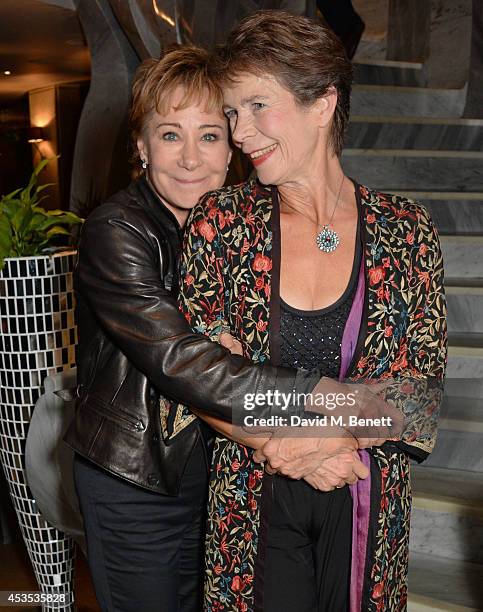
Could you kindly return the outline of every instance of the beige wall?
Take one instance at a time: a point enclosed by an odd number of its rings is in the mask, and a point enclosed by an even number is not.
[[[46,158],[54,158],[58,153],[58,147],[56,105],[56,95],[55,86],[49,86],[49,87],[33,91],[29,93],[30,122],[32,127],[40,127],[44,132],[45,140],[37,144],[32,144],[32,150],[34,165],[37,164],[42,156]],[[43,203],[45,207],[51,209],[60,207],[59,164],[57,159],[52,159],[43,172],[40,177],[40,183],[55,183],[45,191],[47,197]]]
[[[72,161],[78,122],[84,97],[84,90],[85,84],[77,83],[67,83],[47,87],[29,92],[30,125],[34,127],[39,127],[43,129],[45,137],[44,141],[32,146],[34,164],[38,162],[41,157],[51,158],[51,162],[47,166],[40,177],[40,183],[55,183],[45,191],[48,197],[43,204],[50,209],[56,208],[69,209],[69,197],[72,168]]]

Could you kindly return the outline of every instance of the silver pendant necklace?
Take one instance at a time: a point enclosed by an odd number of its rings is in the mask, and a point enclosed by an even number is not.
[[[341,192],[345,177],[344,173],[340,185],[339,190],[335,205],[329,222],[318,226],[323,228],[321,231],[317,233],[315,240],[319,250],[325,253],[330,253],[336,250],[340,243],[340,238],[336,231],[329,228],[332,222],[340,198]]]

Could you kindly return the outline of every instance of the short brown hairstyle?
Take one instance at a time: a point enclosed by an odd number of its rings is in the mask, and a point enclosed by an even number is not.
[[[180,85],[186,90],[184,98],[177,108],[181,109],[193,104],[203,104],[208,112],[219,109],[222,114],[222,94],[219,86],[212,77],[209,70],[210,58],[208,52],[203,49],[192,46],[180,46],[168,51],[160,60],[154,59],[148,59],[141,63],[136,72],[132,89],[132,100],[129,120],[130,124],[132,153],[132,162],[139,162],[139,155],[137,147],[137,141],[146,126],[152,112],[156,111],[161,114],[168,112],[173,92]]]
[[[214,58],[213,69],[217,80],[221,85],[236,81],[236,77],[242,73],[271,74],[287,89],[291,92],[299,103],[305,106],[312,104],[332,87],[337,90],[338,100],[331,126],[329,143],[336,156],[341,155],[350,109],[350,96],[352,80],[352,66],[339,39],[327,25],[306,17],[279,10],[260,10],[241,21],[229,34],[226,43],[218,48]]]

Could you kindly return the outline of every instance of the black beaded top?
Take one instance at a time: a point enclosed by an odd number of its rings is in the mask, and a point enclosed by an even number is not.
[[[356,290],[362,250],[358,232],[354,262],[350,280],[346,289],[341,297],[333,304],[323,309],[306,311],[297,309],[289,305],[280,298],[280,330],[281,336],[280,343],[281,365],[288,367],[303,368],[309,370],[319,369],[322,376],[337,378],[340,371],[342,336],[352,305]]]

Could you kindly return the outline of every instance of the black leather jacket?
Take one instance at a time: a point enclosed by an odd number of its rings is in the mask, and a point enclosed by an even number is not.
[[[79,388],[76,415],[64,439],[76,451],[109,471],[150,490],[176,496],[186,461],[201,431],[198,422],[189,426],[167,446],[160,435],[159,401],[160,395],[197,408],[230,422],[233,410],[243,411],[243,394],[278,390],[289,394],[295,387],[302,392],[311,391],[319,376],[288,369],[254,365],[201,335],[192,332],[177,306],[177,260],[181,246],[182,232],[173,214],[163,205],[144,179],[139,179],[93,212],[83,226],[75,275],[76,311],[79,334],[77,360]],[[272,409],[268,406],[260,411],[267,417]]]

